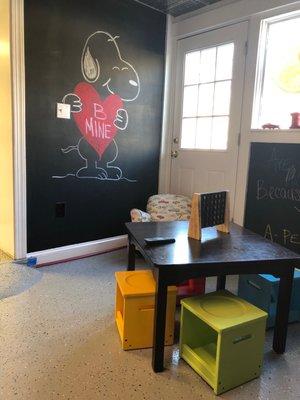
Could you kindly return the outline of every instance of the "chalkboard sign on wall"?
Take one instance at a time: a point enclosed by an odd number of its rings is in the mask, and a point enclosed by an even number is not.
[[[90,241],[123,234],[124,223],[130,219],[129,212],[132,207],[144,208],[150,195],[157,193],[162,114],[166,16],[132,0],[25,0],[26,119],[27,175],[27,222],[28,251],[37,251],[67,245]],[[71,111],[71,118],[61,119],[56,117],[58,103],[67,103]]]
[[[245,217],[245,227],[255,232],[296,252],[300,253],[300,144],[252,143],[251,149]]]

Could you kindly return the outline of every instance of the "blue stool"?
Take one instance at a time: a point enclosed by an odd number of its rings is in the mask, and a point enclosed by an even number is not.
[[[246,300],[261,309],[262,309],[268,313],[267,328],[272,328],[275,324],[276,311],[279,286],[279,278],[277,278],[272,275],[264,274],[258,275],[240,275],[238,287],[238,296]],[[296,269],[294,275],[293,289],[289,317],[289,322],[300,321],[300,270]]]

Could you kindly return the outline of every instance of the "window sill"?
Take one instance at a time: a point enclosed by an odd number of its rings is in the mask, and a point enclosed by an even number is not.
[[[250,131],[251,133],[266,134],[264,133],[271,134],[300,134],[300,128],[298,129],[251,129]]]

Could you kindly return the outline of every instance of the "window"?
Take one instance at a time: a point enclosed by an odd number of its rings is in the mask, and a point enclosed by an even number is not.
[[[253,111],[252,128],[261,129],[264,124],[271,124],[278,125],[282,129],[288,129],[291,125],[291,113],[300,112],[300,12],[278,17],[267,19],[262,22],[261,35],[260,39],[256,77],[256,85]]]
[[[230,107],[232,74],[234,47],[233,42],[219,46],[213,47],[187,53],[185,59],[183,99],[181,138],[181,148],[186,149],[217,150],[227,150]]]

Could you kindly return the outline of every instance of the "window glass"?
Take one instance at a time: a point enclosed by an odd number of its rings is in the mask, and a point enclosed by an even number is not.
[[[195,118],[184,118],[182,121],[182,128],[181,143],[181,147],[184,148],[195,148],[195,139],[196,135],[197,119]]]
[[[198,85],[193,85],[191,86],[186,86],[184,89],[183,111],[183,117],[196,117],[197,115],[198,92]]]
[[[198,114],[199,116],[203,116],[212,115],[213,108],[214,102],[214,83],[211,83],[207,84],[200,84],[199,86],[199,90],[197,87],[199,93],[198,100]]]
[[[195,51],[197,52],[193,52],[186,54],[185,67],[185,85],[198,84],[199,82],[199,76],[200,56],[200,51]]]
[[[263,26],[257,70],[256,89],[252,127],[260,129],[263,125],[268,124],[278,125],[282,129],[288,129],[291,125],[291,113],[300,112],[300,14],[288,17],[284,16],[280,18],[274,18],[263,21]]]
[[[181,136],[181,148],[208,150],[227,150],[231,95],[232,73],[234,49],[234,43],[226,44],[192,52],[186,54],[185,61],[185,73],[183,93],[182,125]]]
[[[215,84],[214,101],[213,114],[216,115],[229,115],[230,109],[231,87],[231,81],[224,81],[220,82],[216,82]]]
[[[217,55],[216,76],[216,80],[222,80],[231,79],[232,77],[232,70],[233,60],[234,50],[234,46],[233,42],[222,46],[219,46],[217,50]]]

